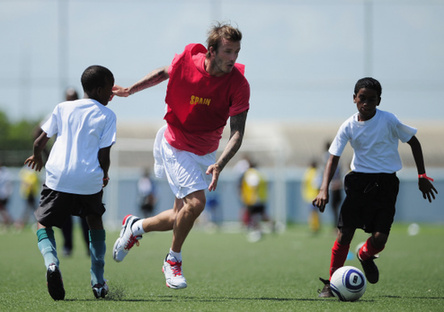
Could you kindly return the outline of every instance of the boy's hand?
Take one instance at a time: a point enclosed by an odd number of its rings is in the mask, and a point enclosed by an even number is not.
[[[103,180],[102,188],[105,188],[108,184],[110,179],[108,178],[110,177],[104,177]]]
[[[37,171],[41,171],[41,170],[43,166],[43,161],[41,157],[37,157],[33,155],[34,156],[32,156],[25,160],[24,164],[27,165],[33,169],[34,169]]]
[[[428,199],[429,202],[432,202],[432,198],[434,201],[435,197],[435,194],[438,194],[437,190],[435,188],[431,182],[426,178],[419,178],[418,182],[419,190],[422,192],[423,196],[424,199]]]
[[[326,206],[329,200],[328,192],[323,191],[321,190],[317,196],[312,202],[313,206],[318,207],[320,212],[324,212]]]

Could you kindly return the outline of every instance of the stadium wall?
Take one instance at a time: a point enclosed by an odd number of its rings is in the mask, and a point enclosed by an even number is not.
[[[276,181],[276,173],[271,169],[264,170],[269,182],[269,198],[267,209],[270,216],[277,221],[284,224],[290,223],[307,223],[309,208],[302,199],[300,191],[302,175],[304,168],[287,168],[281,172],[284,189],[278,189],[281,183]],[[436,201],[430,203],[422,198],[421,194],[417,187],[416,171],[409,169],[402,169],[398,175],[401,182],[397,205],[396,222],[444,224],[444,198],[442,194],[438,194]],[[122,218],[127,214],[140,215],[139,204],[140,199],[137,193],[137,181],[142,171],[134,169],[123,169],[110,171],[111,181],[104,193],[104,200],[107,210],[104,216],[104,220],[107,228],[119,228]],[[222,175],[216,192],[209,193],[208,197],[217,196],[219,204],[215,213],[215,221],[221,223],[232,223],[241,221],[242,207],[238,197],[237,182],[240,174],[233,170],[228,170]],[[18,176],[19,168],[10,168],[11,173],[14,178],[14,192],[7,206],[13,218],[17,219],[21,216],[25,206],[24,200],[20,197],[19,190],[20,182]],[[171,208],[173,203],[173,197],[166,181],[155,179],[158,202],[155,209],[155,213]],[[436,179],[434,183],[439,192],[444,190],[444,168],[429,168],[428,174]],[[328,207],[321,217],[322,224],[330,226],[332,219],[331,211]],[[209,212],[206,208],[202,219],[211,219]],[[277,200],[277,196],[285,196],[284,200]],[[285,203],[285,207],[276,207],[281,203]]]

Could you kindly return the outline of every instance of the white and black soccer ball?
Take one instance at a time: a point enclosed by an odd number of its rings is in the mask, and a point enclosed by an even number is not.
[[[333,293],[339,300],[344,301],[355,301],[362,297],[365,292],[367,283],[364,274],[358,269],[352,266],[345,266],[336,270],[333,274],[330,281],[330,286]]]

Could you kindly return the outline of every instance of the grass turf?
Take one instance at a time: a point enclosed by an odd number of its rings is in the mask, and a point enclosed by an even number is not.
[[[43,260],[37,247],[35,232],[28,227],[22,233],[8,232],[0,234],[2,251],[0,259],[0,311],[207,311],[442,311],[444,304],[444,227],[437,225],[422,225],[417,236],[408,236],[407,225],[395,224],[385,250],[376,262],[380,270],[380,280],[376,285],[369,284],[363,297],[358,302],[341,302],[336,299],[317,299],[317,290],[323,286],[318,277],[327,277],[331,250],[335,237],[330,229],[325,228],[318,236],[310,235],[307,227],[302,225],[290,226],[284,234],[269,234],[259,243],[249,243],[244,233],[209,233],[196,229],[191,232],[184,247],[184,273],[188,282],[188,289],[172,290],[167,288],[161,269],[163,259],[170,245],[171,233],[152,233],[144,236],[139,247],[135,247],[121,264],[114,262],[111,257],[112,247],[119,232],[107,232],[107,248],[105,273],[110,289],[109,296],[105,299],[95,300],[90,285],[89,262],[79,228],[75,228],[75,250],[70,258],[60,256],[66,296],[64,301],[53,301],[47,291]],[[367,238],[366,234],[358,230],[351,246],[351,258],[345,263],[362,269],[354,255],[356,246]],[[61,231],[56,229],[56,238],[60,255],[62,244]]]

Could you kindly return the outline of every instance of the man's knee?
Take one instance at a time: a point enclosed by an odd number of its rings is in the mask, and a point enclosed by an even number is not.
[[[194,213],[198,213],[200,216],[200,213],[204,210],[206,203],[206,199],[204,191],[199,191],[191,194],[186,197],[185,198],[185,205]]]
[[[196,219],[198,218],[203,211],[205,207],[205,202],[195,201],[193,201],[189,203],[186,208],[187,212],[191,215]]]

